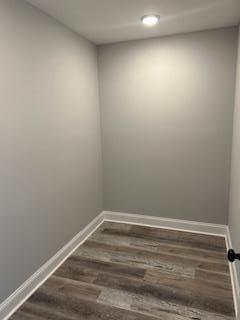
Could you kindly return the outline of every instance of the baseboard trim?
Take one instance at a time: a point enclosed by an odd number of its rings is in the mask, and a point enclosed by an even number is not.
[[[103,223],[105,214],[101,213],[93,220],[70,241],[39,269],[27,280],[2,303],[0,305],[0,319],[5,320],[9,319],[16,310],[37,290],[56,270],[85,240]]]
[[[236,262],[230,263],[229,261],[229,266],[231,278],[232,285],[233,291],[233,295],[235,308],[236,316],[237,318],[239,315],[240,309],[240,290],[237,272],[237,269]],[[233,248],[229,227],[227,227],[226,245],[228,250]]]
[[[191,221],[165,218],[153,216],[137,214],[126,213],[107,211],[103,211],[104,220],[107,221],[120,222],[139,225],[154,227],[159,228],[163,228],[176,230],[190,232],[215,235],[225,237],[227,234],[227,227],[226,225],[206,223],[200,222]]]
[[[189,232],[221,236],[225,238],[227,249],[232,248],[231,238],[228,226],[224,225],[198,222],[192,221],[173,219],[144,215],[107,211],[103,211],[68,243],[61,249],[14,292],[0,305],[0,320],[8,320],[16,310],[41,286],[72,253],[105,221],[109,221],[154,227]],[[236,315],[239,315],[239,308],[238,304],[239,294],[239,284],[237,280],[237,272],[235,263],[231,264],[229,263],[233,292]]]

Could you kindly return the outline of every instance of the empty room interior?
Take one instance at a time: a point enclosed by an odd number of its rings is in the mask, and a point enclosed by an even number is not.
[[[240,320],[240,0],[0,0],[0,283],[0,320]]]

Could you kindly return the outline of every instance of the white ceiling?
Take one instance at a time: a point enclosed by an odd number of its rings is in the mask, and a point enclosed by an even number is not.
[[[172,34],[217,28],[236,25],[240,23],[240,0],[26,0],[30,3],[56,19],[93,42],[97,44],[111,43],[128,40],[141,39]],[[150,13],[156,13],[161,16],[161,20],[158,26],[150,28],[144,27],[139,20],[141,16]]]

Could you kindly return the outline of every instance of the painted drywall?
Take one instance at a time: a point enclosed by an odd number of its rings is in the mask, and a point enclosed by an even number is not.
[[[0,272],[0,302],[9,295],[76,234],[102,210],[101,179],[101,161],[98,95],[97,54],[95,46],[24,2],[17,0],[0,0],[0,7],[0,99],[1,103],[0,114],[0,256],[1,263]]]
[[[238,48],[237,73],[236,88],[235,102],[234,119],[233,134],[232,157],[231,175],[230,194],[230,199],[229,222],[229,226],[233,244],[234,248],[237,252],[240,252],[240,29],[239,27]],[[239,286],[240,284],[240,265],[237,264],[238,270]]]
[[[120,43],[100,47],[99,52],[100,103],[102,123],[104,178],[104,209],[107,210],[147,214],[165,217],[216,223],[226,223],[228,211],[231,145],[237,48],[237,28],[229,28],[147,40]]]

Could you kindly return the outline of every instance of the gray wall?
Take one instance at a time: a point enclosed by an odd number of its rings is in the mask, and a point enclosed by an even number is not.
[[[0,0],[0,7],[0,121],[0,269],[0,302],[5,298],[75,235],[102,210],[100,134],[98,99],[97,58],[96,50],[94,46],[22,1],[16,0]]]
[[[229,225],[234,248],[234,249],[240,253],[240,28],[239,30],[238,51],[237,74],[236,94],[235,99],[234,125],[233,132],[233,139],[232,162],[231,178],[230,199]],[[240,282],[240,266],[238,263],[238,270],[239,284]]]
[[[128,42],[112,45],[102,46],[99,51],[100,91],[103,137],[104,191],[104,209],[136,213],[150,214],[165,217],[219,223],[227,223],[231,146],[237,43],[237,28],[225,29],[187,34],[150,40]]]

